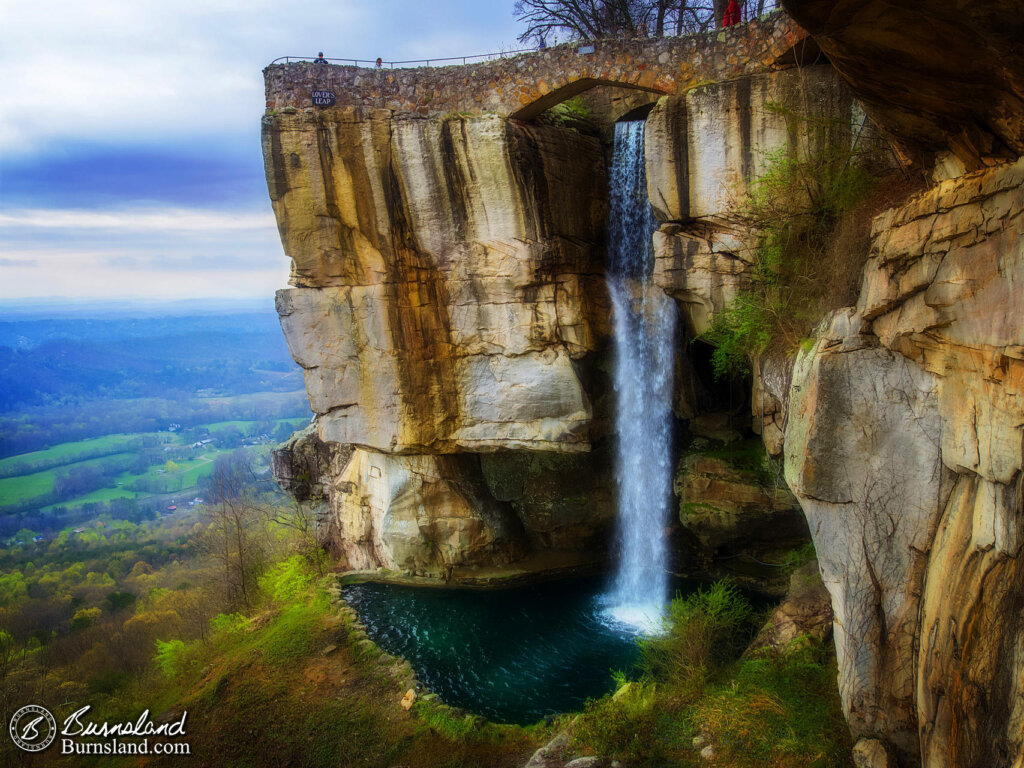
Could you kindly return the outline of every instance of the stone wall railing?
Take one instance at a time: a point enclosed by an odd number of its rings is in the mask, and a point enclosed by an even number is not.
[[[313,107],[313,91],[330,91],[337,106],[380,108],[430,115],[458,114],[475,115],[489,113],[526,120],[568,98],[598,84],[632,87],[657,93],[680,94],[698,85],[723,81],[785,67],[796,61],[793,50],[807,38],[805,31],[780,11],[757,20],[730,28],[693,36],[610,40],[564,44],[507,58],[471,64],[431,68],[383,69],[317,64],[306,62],[270,65],[264,70],[267,111]]]

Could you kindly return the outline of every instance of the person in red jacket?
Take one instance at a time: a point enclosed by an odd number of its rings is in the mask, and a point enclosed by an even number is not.
[[[723,17],[723,27],[728,27],[740,23],[742,19],[742,12],[737,0],[730,0]]]

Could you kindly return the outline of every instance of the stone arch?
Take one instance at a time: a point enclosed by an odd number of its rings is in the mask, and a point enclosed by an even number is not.
[[[511,119],[528,120],[535,118],[543,112],[579,94],[598,86],[605,86],[638,90],[661,96],[671,92],[619,80],[593,78],[585,77],[569,82],[562,86],[551,91],[517,110],[510,115]]]

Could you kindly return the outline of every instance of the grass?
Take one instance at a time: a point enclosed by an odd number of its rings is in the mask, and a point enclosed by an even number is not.
[[[185,445],[183,435],[163,432],[152,433],[119,434],[59,444],[47,449],[19,455],[0,460],[0,475],[10,474],[0,478],[0,506],[24,502],[51,493],[56,473],[77,466],[83,466],[106,460],[130,457],[140,437],[157,436],[166,444]],[[201,480],[212,472],[214,458],[233,449],[209,447],[201,457],[176,461],[180,468],[176,473],[164,475],[157,472],[163,465],[151,466],[144,474],[122,473],[115,479],[122,486],[101,488],[85,494],[41,507],[41,511],[48,512],[57,507],[76,508],[88,503],[109,501],[121,498],[145,498],[148,494],[134,491],[126,486],[141,478],[169,480],[166,492],[173,493],[185,491],[197,486]],[[227,420],[198,425],[213,434],[231,428],[238,429],[246,436],[256,435],[258,420]],[[285,424],[297,429],[309,422],[307,418],[274,419],[275,427]],[[267,397],[273,399],[284,393],[260,393],[236,397],[242,400]],[[41,463],[50,467],[36,471],[18,472],[19,468],[28,469]]]
[[[238,429],[244,436],[252,436],[257,434],[257,426],[264,422],[256,420],[231,420],[225,421],[215,422],[203,425],[211,434],[215,434],[220,431],[227,429]],[[283,424],[287,424],[294,429],[298,429],[309,423],[309,419],[305,418],[293,418],[291,419],[280,419],[274,421],[275,428]]]
[[[762,618],[733,586],[723,582],[672,603],[664,635],[641,641],[640,676],[626,683],[620,674],[620,687],[614,695],[589,702],[581,716],[567,723],[576,752],[618,759],[631,766],[697,765],[704,764],[734,768],[836,768],[849,765],[850,741],[835,683],[836,669],[831,647],[803,637],[783,649],[768,649],[746,657],[740,656]],[[706,743],[716,753],[710,764],[698,754]]]
[[[201,479],[209,475],[213,470],[215,459],[220,455],[233,452],[231,449],[213,449],[205,451],[202,456],[192,459],[178,461],[179,469],[173,473],[161,474],[157,471],[164,466],[158,465],[150,467],[146,473],[136,474],[128,472],[122,473],[116,477],[115,482],[122,483],[122,486],[106,487],[54,504],[42,507],[41,511],[48,512],[57,507],[73,509],[91,502],[107,501],[119,498],[146,498],[154,494],[130,490],[129,485],[135,481],[144,478],[166,480],[166,490],[160,493],[178,493],[187,492],[197,487]]]
[[[12,504],[50,493],[53,489],[55,479],[57,472],[77,467],[82,467],[96,465],[106,461],[132,458],[133,453],[116,453],[99,457],[78,461],[72,461],[55,468],[20,476],[0,479],[0,505]]]
[[[240,408],[259,406],[276,405],[294,400],[299,397],[305,398],[306,394],[304,389],[285,392],[267,392],[232,395],[201,397],[195,399],[200,402],[224,405]]]
[[[689,717],[692,731],[709,735],[718,764],[746,768],[773,766],[780,768],[837,768],[848,765],[850,743],[847,728],[837,701],[835,661],[820,644],[794,641],[783,653],[762,654],[740,661],[729,680],[711,687]]]
[[[410,713],[399,708],[404,686],[386,671],[393,661],[380,654],[357,654],[345,619],[336,613],[325,588],[328,582],[315,576],[301,558],[295,556],[273,566],[260,581],[264,601],[250,618],[236,614],[217,616],[207,642],[172,640],[159,642],[155,666],[148,680],[108,702],[96,716],[115,720],[134,719],[142,706],[156,713],[188,712],[188,737],[193,757],[154,757],[147,766],[218,765],[252,768],[300,765],[312,768],[478,768],[520,768],[533,751],[553,735],[551,730],[484,724],[441,705],[420,701]],[[130,766],[139,762],[111,757],[95,762],[69,762],[73,765]]]
[[[9,476],[16,476],[32,473],[33,465],[46,464],[47,468],[65,465],[84,459],[124,452],[125,448],[132,448],[139,437],[151,435],[167,438],[167,433],[137,433],[135,434],[116,434],[59,444],[46,449],[0,459],[0,475]]]
[[[131,490],[120,487],[105,487],[77,497],[72,500],[43,508],[43,511],[50,511],[53,507],[60,506],[68,508],[94,502],[104,502],[122,498],[138,498],[141,494]]]

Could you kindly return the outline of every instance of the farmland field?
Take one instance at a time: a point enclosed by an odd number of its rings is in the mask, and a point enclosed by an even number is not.
[[[144,498],[151,493],[132,489],[141,480],[146,481],[160,493],[180,492],[197,486],[200,480],[211,472],[216,458],[242,446],[236,443],[224,444],[225,437],[231,429],[244,439],[258,435],[260,426],[272,426],[275,433],[281,436],[302,427],[309,420],[303,417],[262,422],[254,420],[229,420],[200,425],[181,433],[164,432],[160,433],[121,434],[59,444],[48,449],[0,460],[0,470],[11,474],[7,477],[0,477],[0,507],[42,496],[53,491],[55,480],[59,474],[76,468],[97,466],[105,462],[131,460],[135,455],[134,451],[120,451],[116,449],[138,447],[144,437],[154,438],[165,451],[177,454],[192,447],[191,437],[209,435],[213,442],[199,448],[200,454],[187,458],[170,458],[175,468],[168,470],[165,463],[158,463],[148,467],[144,472],[122,472],[113,477],[109,485],[53,503],[41,505],[40,510],[50,512],[58,507],[73,508],[94,502],[105,502],[120,498]],[[49,465],[48,469],[17,474],[18,469],[34,467],[41,463]],[[96,453],[102,454],[85,460],[78,457]]]
[[[79,319],[5,317],[0,304],[0,536],[25,527],[42,531],[63,528],[70,518],[111,512],[139,519],[163,510],[171,496],[197,491],[220,457],[264,454],[310,421],[301,372],[289,357],[274,311],[221,315]],[[2,346],[8,338],[17,341],[17,346]]]

